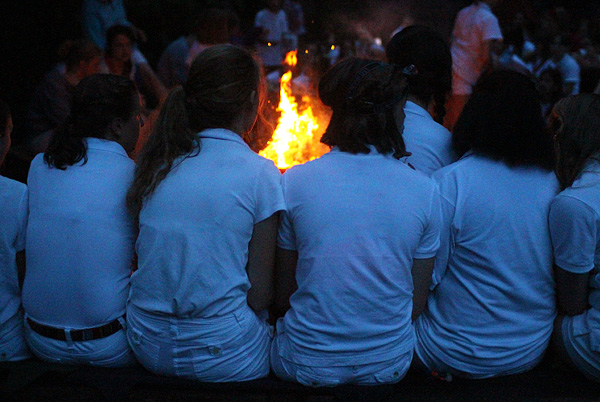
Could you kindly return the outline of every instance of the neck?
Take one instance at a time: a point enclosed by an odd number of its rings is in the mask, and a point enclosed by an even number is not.
[[[125,63],[110,57],[111,56],[107,56],[105,60],[105,62],[107,66],[111,72],[112,73],[116,75],[123,75],[124,70],[125,66]]]

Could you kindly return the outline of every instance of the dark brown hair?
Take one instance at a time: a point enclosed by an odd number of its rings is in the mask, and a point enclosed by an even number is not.
[[[139,100],[137,87],[134,82],[124,77],[108,74],[95,74],[82,80],[76,87],[74,92],[70,114],[65,124],[57,129],[51,139],[47,150],[44,155],[44,159],[47,164],[63,170],[72,165],[82,160],[87,161],[87,147],[84,138],[91,137],[105,139],[109,132],[109,126],[115,118],[129,120],[136,109],[136,104]]]
[[[552,140],[542,116],[539,98],[534,82],[524,75],[510,70],[494,70],[479,79],[454,128],[452,136],[452,146],[457,155],[461,156],[469,150],[495,160],[501,160],[512,166],[535,165],[551,171],[554,164],[554,156]]]
[[[260,63],[247,51],[234,45],[216,45],[203,51],[194,61],[190,69],[188,79],[183,87],[177,87],[171,91],[164,104],[150,136],[143,149],[139,159],[133,184],[128,194],[128,205],[134,214],[138,215],[144,199],[152,194],[158,185],[170,172],[177,158],[195,156],[200,152],[200,140],[197,133],[208,128],[230,128],[239,116],[252,106],[252,93],[260,97],[262,93],[262,82]]]
[[[402,72],[391,65],[375,61],[356,58],[349,58],[339,63],[325,74],[319,84],[319,96],[324,104],[332,108],[333,113],[329,124],[321,139],[322,143],[331,146],[336,146],[342,151],[352,153],[370,153],[368,145],[375,146],[379,153],[392,154],[397,158],[405,156],[406,152],[401,133],[398,129],[393,111],[406,95],[407,84]]]
[[[580,94],[559,100],[554,107],[549,123],[555,137],[557,158],[555,171],[562,189],[571,186],[586,164],[592,158],[600,159],[600,95],[594,94]]]
[[[425,104],[429,104],[433,99],[435,103],[434,116],[435,121],[441,124],[446,113],[445,104],[447,94],[451,91],[452,71],[452,59],[449,46],[440,34],[428,27],[415,25],[406,28],[394,35],[387,47],[386,54],[389,61],[402,69],[410,65],[415,65],[417,73],[408,77],[409,93]]]

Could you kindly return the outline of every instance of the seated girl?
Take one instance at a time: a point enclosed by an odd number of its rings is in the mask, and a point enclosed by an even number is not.
[[[429,297],[426,310],[415,324],[417,338],[415,362],[446,378],[450,375],[468,378],[482,378],[519,373],[531,369],[540,361],[549,342],[555,315],[554,284],[552,269],[552,253],[547,219],[550,203],[559,188],[552,170],[553,162],[552,140],[546,129],[534,83],[525,76],[513,71],[497,70],[481,78],[458,121],[453,134],[453,148],[462,159],[437,171],[433,176],[439,185],[442,203],[442,225],[441,246],[436,258],[434,281],[437,286]]]
[[[21,289],[19,283],[19,273],[23,268],[20,263],[24,261],[23,251],[25,247],[25,234],[27,222],[27,187],[22,183],[0,176],[0,226],[2,230],[0,234],[0,362],[23,360],[31,356],[26,343],[23,328],[23,311],[21,305]],[[0,98],[0,167],[11,145],[12,119],[8,105]]]
[[[141,155],[128,202],[139,221],[139,236],[136,245],[139,269],[132,275],[132,286],[127,313],[129,341],[141,364],[154,373],[211,382],[244,381],[267,376],[269,372],[268,353],[271,341],[270,327],[257,315],[270,305],[273,288],[272,282],[278,214],[284,207],[279,172],[272,162],[254,154],[244,140],[256,121],[261,92],[261,68],[249,52],[231,45],[216,45],[200,53],[194,61],[184,87],[178,87],[170,93]]]
[[[390,62],[401,68],[411,65],[415,66],[417,72],[408,78],[409,89],[407,102],[404,108],[405,117],[404,122],[404,129],[402,134],[407,150],[411,154],[407,159],[408,163],[420,171],[430,175],[437,170],[455,161],[456,157],[451,147],[451,133],[442,124],[446,113],[445,104],[446,98],[451,90],[452,70],[452,59],[449,48],[442,36],[431,28],[416,25],[405,28],[395,35],[388,45],[386,53]]]
[[[556,172],[562,191],[552,202],[549,217],[551,234],[555,260],[555,273],[559,315],[556,321],[553,343],[555,348],[566,363],[593,380],[600,381],[600,170],[600,95],[583,94],[561,100],[555,105],[550,121],[554,134],[557,157]]]
[[[321,141],[333,149],[318,159],[290,169],[283,175],[282,184],[287,207],[279,228],[276,286],[276,308],[286,315],[277,321],[277,334],[271,350],[272,369],[282,379],[312,386],[333,386],[345,383],[371,385],[399,382],[408,370],[413,355],[414,337],[412,322],[424,308],[430,283],[434,256],[439,245],[439,199],[435,184],[430,178],[414,170],[399,159],[406,155],[401,132],[407,81],[402,72],[391,65],[351,57],[334,67],[320,80],[319,93],[322,102],[333,109],[331,120]]]
[[[124,317],[136,234],[134,222],[126,207],[126,193],[133,179],[134,163],[128,156],[136,144],[140,126],[140,96],[133,82],[123,77],[96,74],[85,79],[76,87],[68,124],[54,135],[45,154],[39,154],[32,162],[28,177],[29,195],[29,219],[27,229],[27,270],[23,290],[23,304],[26,315],[25,327],[28,345],[38,357],[52,362],[113,367],[129,365],[136,362],[126,339]]]

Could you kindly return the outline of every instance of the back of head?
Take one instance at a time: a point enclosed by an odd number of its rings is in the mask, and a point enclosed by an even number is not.
[[[428,104],[433,100],[435,103],[435,120],[441,124],[446,113],[445,106],[446,95],[451,91],[452,71],[452,59],[449,47],[445,40],[439,33],[428,27],[415,25],[406,28],[395,34],[387,46],[386,53],[389,62],[401,68],[411,65],[416,66],[417,74],[408,77],[409,93],[423,103]]]
[[[224,44],[213,46],[201,52],[192,64],[184,87],[186,104],[189,118],[189,128],[193,131],[197,132],[207,128],[229,128],[245,107],[249,106],[253,92],[258,97],[261,87],[261,75],[260,66],[255,58],[247,51],[237,46]]]
[[[237,46],[225,44],[212,46],[199,54],[192,64],[184,87],[177,87],[173,89],[164,103],[159,116],[138,160],[138,167],[133,185],[128,196],[128,204],[135,214],[139,213],[143,199],[151,194],[159,183],[167,176],[177,158],[200,151],[200,143],[197,133],[208,128],[221,128],[233,130],[242,121],[248,120],[249,126],[253,123],[262,93],[262,80],[260,66],[255,58],[247,51]]]
[[[54,133],[44,157],[46,163],[59,169],[63,169],[76,163],[83,159],[87,161],[87,150],[84,138],[89,137],[104,139],[111,139],[111,133],[110,126],[115,118],[119,118],[125,121],[131,118],[139,102],[139,97],[136,85],[129,79],[119,76],[107,74],[96,74],[82,80],[77,86],[73,96],[70,114],[67,122]]]
[[[556,140],[557,162],[556,173],[562,188],[570,187],[590,158],[600,159],[600,95],[594,94],[580,94],[562,99],[556,104],[550,119],[550,125]]]
[[[543,118],[538,94],[534,83],[527,77],[514,71],[506,70],[494,70],[480,78],[474,89],[473,93],[462,112],[454,128],[452,139],[453,147],[456,153],[461,156],[470,149],[477,153],[496,160],[501,160],[510,165],[535,165],[548,169],[552,168],[554,159],[552,141]]]
[[[73,69],[78,67],[81,61],[85,61],[88,62],[93,59],[101,56],[101,50],[97,45],[89,41],[81,39],[82,40],[67,40],[61,44],[58,50],[58,55],[61,60],[64,61],[68,71],[72,71]]]
[[[324,144],[337,147],[342,151],[352,153],[370,153],[368,145],[373,145],[381,153],[393,153],[395,157],[399,158],[405,155],[405,146],[397,124],[394,111],[406,96],[407,80],[400,70],[389,64],[356,58],[349,58],[338,63],[323,76],[319,84],[319,96],[324,104],[332,108],[333,112],[330,122],[320,141]]]

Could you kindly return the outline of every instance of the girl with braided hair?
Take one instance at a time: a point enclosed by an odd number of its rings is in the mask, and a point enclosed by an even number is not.
[[[279,227],[275,304],[280,314],[286,313],[277,323],[277,334],[271,350],[272,369],[279,378],[312,386],[332,386],[344,383],[368,384],[395,383],[403,378],[411,363],[414,338],[411,320],[416,318],[424,308],[430,282],[434,256],[439,245],[439,201],[436,187],[431,179],[412,169],[400,159],[406,155],[401,132],[407,81],[403,73],[392,65],[350,57],[334,67],[320,80],[319,93],[322,102],[333,109],[331,120],[321,141],[333,149],[318,159],[290,169],[283,174],[282,184],[287,206]]]
[[[406,160],[419,171],[430,175],[437,170],[455,161],[456,157],[452,149],[450,132],[442,126],[446,112],[445,105],[447,95],[451,92],[452,72],[452,60],[449,47],[441,36],[430,28],[423,26],[409,26],[396,34],[389,43],[386,51],[389,62],[394,64],[400,68],[404,68],[409,65],[415,65],[416,73],[408,77],[409,88],[407,101],[404,107],[405,118],[402,136],[407,149],[411,154]]]

